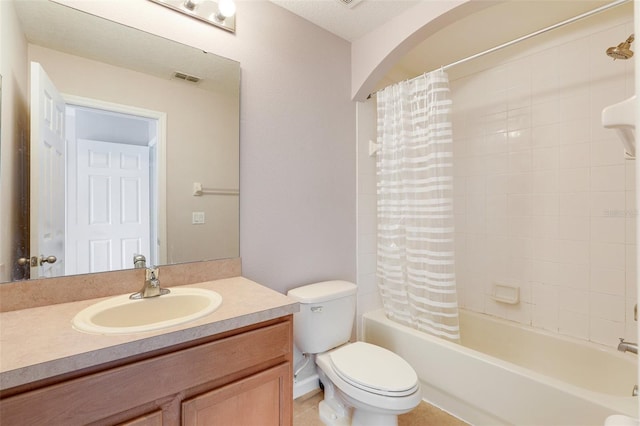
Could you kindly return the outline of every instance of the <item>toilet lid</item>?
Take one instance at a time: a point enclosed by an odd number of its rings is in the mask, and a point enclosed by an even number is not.
[[[335,372],[344,380],[355,386],[377,394],[396,396],[403,396],[413,393],[418,385],[417,375],[413,369],[403,358],[384,348],[363,342],[357,342],[345,345],[329,353],[331,362]]]

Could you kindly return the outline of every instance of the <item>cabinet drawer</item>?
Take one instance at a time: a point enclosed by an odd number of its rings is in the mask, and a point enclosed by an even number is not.
[[[58,424],[70,425],[94,422],[157,400],[213,381],[224,382],[225,376],[235,375],[256,365],[266,366],[279,364],[291,355],[291,320],[279,323],[164,355],[136,362],[119,367],[9,397],[0,401],[0,416],[3,424],[53,425]]]

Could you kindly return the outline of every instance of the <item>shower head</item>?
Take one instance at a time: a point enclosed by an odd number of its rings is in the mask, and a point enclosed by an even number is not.
[[[631,43],[634,41],[634,34],[631,34],[625,42],[621,43],[615,47],[611,47],[606,50],[606,54],[614,59],[614,60],[619,59],[628,59],[632,57],[634,53],[630,48]]]

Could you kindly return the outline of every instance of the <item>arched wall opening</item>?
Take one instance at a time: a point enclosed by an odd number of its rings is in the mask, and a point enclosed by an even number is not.
[[[427,2],[421,3],[395,18],[385,25],[375,30],[352,43],[352,99],[356,101],[364,101],[375,89],[376,85],[392,68],[396,62],[425,39],[458,20],[491,6],[502,2],[505,0],[489,1],[461,0],[445,2]]]

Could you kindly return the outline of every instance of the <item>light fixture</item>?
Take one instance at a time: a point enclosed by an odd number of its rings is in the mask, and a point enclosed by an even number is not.
[[[231,32],[235,32],[235,18],[236,6],[234,0],[148,0],[161,5],[221,28]]]

